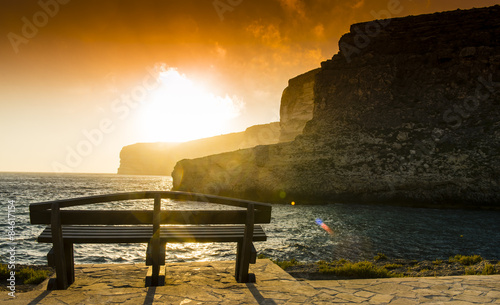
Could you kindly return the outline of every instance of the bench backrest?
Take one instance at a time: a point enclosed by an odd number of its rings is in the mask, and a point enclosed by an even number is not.
[[[184,192],[162,191],[146,191],[144,192],[133,192],[93,196],[30,204],[30,218],[31,224],[51,224],[52,214],[56,210],[59,215],[60,223],[64,225],[70,224],[79,225],[114,225],[163,224],[246,224],[248,220],[248,212],[252,211],[253,223],[271,223],[271,204],[224,197]],[[149,210],[64,210],[64,208],[109,202],[128,200],[138,200],[141,199],[154,199],[153,209]],[[161,210],[161,199],[171,199],[177,201],[188,201],[204,203],[211,203],[243,208],[245,209],[219,210]]]

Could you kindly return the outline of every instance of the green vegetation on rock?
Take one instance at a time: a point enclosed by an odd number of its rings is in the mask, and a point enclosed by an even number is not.
[[[16,273],[23,282],[25,284],[34,284],[34,285],[38,284],[42,282],[48,277],[49,273],[49,271],[45,270],[36,270],[28,267],[22,269],[17,273]]]
[[[15,271],[16,280],[16,284],[36,285],[44,281],[49,275],[51,271],[40,269],[35,269],[31,267],[24,267],[19,270]],[[8,269],[8,265],[2,264],[0,266],[0,278],[5,279],[9,277],[12,270]]]
[[[9,273],[9,269],[8,269],[7,265],[1,264],[0,267],[0,277],[8,277]]]
[[[342,265],[338,266],[339,265],[323,264],[319,265],[319,273],[328,273],[343,277],[362,278],[384,278],[391,277],[391,275],[387,269],[383,267],[377,267],[372,263],[367,261],[357,262],[358,263],[347,262]]]
[[[477,255],[466,256],[462,255],[455,255],[454,257],[450,257],[449,260],[450,263],[457,262],[463,265],[469,266],[480,262],[484,260],[483,259],[481,256]]]
[[[377,254],[374,258],[375,261],[386,260],[387,260],[388,257],[385,254],[381,253],[377,253]]]
[[[437,260],[426,260],[420,261],[408,259],[395,259],[379,253],[371,260],[357,261],[349,261],[345,259],[341,259],[330,261],[321,260],[314,263],[310,263],[300,262],[294,259],[287,261],[276,261],[274,262],[293,276],[298,278],[319,279],[351,279],[395,277],[419,277],[442,276],[479,275],[485,275],[500,274],[500,263],[496,260],[486,260],[478,255],[456,255],[447,260],[435,259]]]
[[[480,273],[483,275],[491,275],[499,273],[496,270],[495,266],[491,265],[493,264],[486,263],[483,268],[482,272]]]
[[[297,261],[295,258],[290,259],[292,260],[282,260],[284,261],[276,260],[272,260],[272,261],[284,270],[285,270],[290,267],[293,266],[301,265],[302,263]]]

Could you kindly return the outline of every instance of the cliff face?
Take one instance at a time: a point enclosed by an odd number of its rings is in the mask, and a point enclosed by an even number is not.
[[[264,146],[192,160],[183,160],[176,165],[173,175],[175,189],[233,196],[275,202],[337,202],[376,203],[458,207],[465,206],[500,207],[500,187],[498,177],[500,164],[500,6],[488,8],[449,12],[369,22],[353,25],[349,33],[343,36],[339,43],[340,52],[331,59],[323,63],[315,78],[313,119],[307,123],[303,133],[292,142]]]
[[[179,159],[165,157],[168,152],[174,151],[176,147],[180,143],[137,143],[123,147],[120,153],[120,166],[118,169],[118,174],[135,175],[168,175],[169,171]]]
[[[314,94],[315,76],[321,69],[316,69],[289,80],[289,85],[283,92],[280,107],[280,141],[285,142],[294,140],[296,136],[301,134],[307,122],[313,118],[314,98]]]
[[[244,132],[234,133],[191,141],[183,143],[139,143],[123,147],[120,153],[120,166],[117,174],[161,175],[170,175],[177,161],[186,158],[196,158],[204,156],[223,152],[252,147],[258,145],[278,143],[279,137],[279,123],[275,122],[270,124],[258,125],[247,128]]]

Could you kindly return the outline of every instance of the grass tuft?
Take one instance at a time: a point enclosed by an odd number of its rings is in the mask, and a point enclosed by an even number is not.
[[[48,277],[49,273],[47,270],[35,270],[31,268],[24,268],[17,272],[15,273],[24,284],[38,284],[42,282]]]
[[[477,255],[466,256],[464,255],[455,255],[454,257],[450,257],[449,260],[450,263],[457,262],[463,265],[468,266],[473,265],[482,261],[483,259],[481,256]]]
[[[3,264],[0,264],[0,277],[8,277],[10,273],[7,265]]]
[[[273,262],[283,269],[284,270],[285,270],[290,267],[293,266],[301,265],[302,263],[297,261],[295,258],[291,258],[293,259],[286,261],[288,260],[280,261],[279,260],[273,261]]]
[[[483,275],[492,275],[497,273],[495,266],[491,265],[493,264],[486,263],[481,273]]]
[[[16,272],[16,281],[19,280],[19,284],[31,284],[35,285],[40,283],[44,281],[48,277],[50,272],[47,270],[37,270],[30,267],[26,267]],[[10,271],[14,270],[9,270],[7,265],[1,263],[0,268],[0,278],[6,278],[10,275]]]
[[[381,278],[392,277],[388,270],[382,267],[378,267],[367,261],[355,263],[348,262],[340,266],[324,265],[319,265],[319,272],[322,273],[334,274],[338,276],[357,278]]]
[[[375,261],[386,260],[389,258],[384,254],[382,253],[377,253],[377,254],[374,258]]]

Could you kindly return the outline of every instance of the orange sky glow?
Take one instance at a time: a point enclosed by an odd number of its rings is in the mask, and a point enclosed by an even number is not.
[[[184,141],[243,130],[252,125],[278,121],[281,94],[290,78],[320,66],[321,61],[331,58],[338,50],[338,41],[353,23],[372,20],[394,7],[398,7],[395,17],[500,4],[500,1],[430,0],[314,0],[185,0],[181,1],[81,0],[64,0],[16,1],[0,0],[0,128],[0,171],[115,173],[119,163],[119,153],[123,146],[139,142]]]

